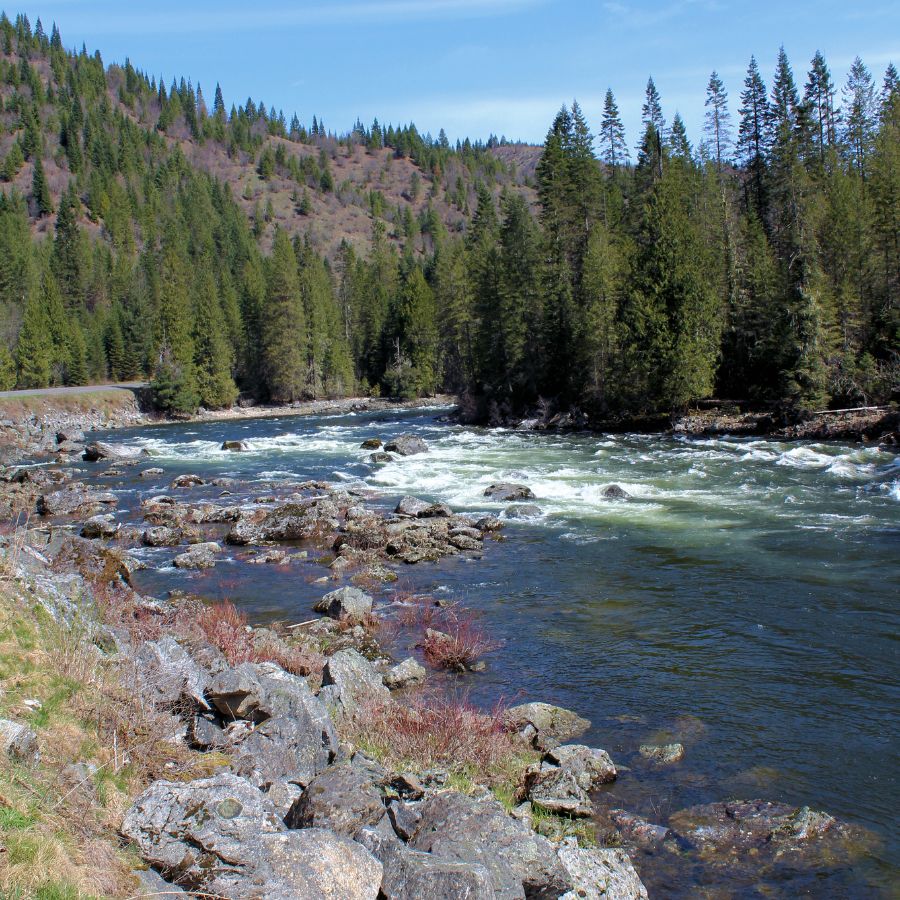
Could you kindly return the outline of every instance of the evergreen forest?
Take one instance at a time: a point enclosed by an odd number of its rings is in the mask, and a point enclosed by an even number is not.
[[[646,87],[639,146],[629,147],[612,90],[597,121],[589,121],[576,101],[559,109],[540,148],[498,140],[455,142],[404,125],[356,124],[348,132],[331,132],[318,115],[308,124],[251,99],[228,109],[218,86],[209,105],[201,88],[180,77],[167,83],[126,63],[105,66],[99,53],[67,49],[57,28],[0,16],[0,390],[148,379],[160,408],[175,415],[230,405],[241,393],[274,402],[362,394],[416,397],[447,390],[467,397],[483,418],[499,418],[549,404],[602,416],[672,413],[710,396],[809,410],[889,400],[900,382],[900,81],[892,64],[881,77],[857,58],[844,85],[837,86],[821,53],[799,74],[781,49],[770,86],[750,59],[740,97],[730,98],[715,71],[706,85],[706,128],[693,144],[679,114],[669,114],[651,77]]]

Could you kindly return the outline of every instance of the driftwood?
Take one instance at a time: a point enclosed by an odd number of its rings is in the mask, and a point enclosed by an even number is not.
[[[823,410],[811,412],[810,415],[816,416],[862,412],[888,411],[892,410],[890,406],[867,406],[861,407],[832,410]]]

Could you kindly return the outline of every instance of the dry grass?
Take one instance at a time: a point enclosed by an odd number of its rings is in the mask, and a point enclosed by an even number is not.
[[[462,610],[457,607],[441,617],[440,629],[430,629],[426,632],[422,648],[426,661],[435,668],[458,672],[470,670],[484,655],[501,647],[500,642],[491,639],[480,625],[475,613],[469,610]]]

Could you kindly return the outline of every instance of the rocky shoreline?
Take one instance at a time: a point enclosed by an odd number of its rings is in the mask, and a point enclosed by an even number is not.
[[[695,856],[716,867],[751,863],[762,872],[786,858],[794,865],[832,866],[849,864],[868,840],[858,830],[825,814],[758,799],[706,804],[653,823],[625,809],[601,809],[597,796],[623,772],[605,750],[575,742],[591,725],[575,712],[538,702],[483,713],[446,688],[446,672],[479,671],[483,655],[497,649],[465,609],[424,597],[383,595],[398,566],[424,564],[451,555],[479,556],[503,526],[498,518],[458,515],[446,506],[405,496],[391,513],[371,506],[363,494],[323,481],[281,485],[268,496],[232,502],[234,483],[223,483],[220,501],[190,499],[203,478],[180,474],[166,492],[144,499],[137,523],[116,520],[117,493],[91,487],[65,466],[7,468],[0,481],[3,518],[41,517],[0,538],[0,557],[11,592],[4,602],[23,604],[79,636],[79,650],[107,668],[145,715],[140,734],[116,729],[115,761],[133,765],[147,736],[179,761],[145,769],[112,828],[142,862],[133,874],[145,892],[191,892],[222,897],[380,898],[647,898],[639,870],[651,857],[675,866]],[[171,547],[176,568],[213,569],[226,550],[256,564],[292,565],[314,556],[323,569],[317,619],[253,629],[235,607],[181,594],[162,600],[142,595],[134,586],[139,547]],[[58,456],[104,466],[106,473],[142,466],[159,477],[151,461],[113,444],[85,444],[77,429],[55,423]],[[37,767],[47,738],[12,717],[0,723],[6,757],[18,766]],[[400,435],[366,449],[399,457],[428,451],[416,437]],[[641,755],[658,768],[679,764],[685,747],[673,744],[641,746]],[[520,485],[496,484],[487,489],[492,502],[504,504],[527,498]],[[416,648],[413,656],[391,658],[399,645]]]

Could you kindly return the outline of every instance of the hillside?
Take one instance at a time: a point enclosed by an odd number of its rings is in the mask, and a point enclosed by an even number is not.
[[[900,78],[890,65],[880,90],[862,60],[855,61],[839,108],[827,64],[818,52],[802,89],[782,49],[770,93],[751,58],[736,130],[730,127],[728,96],[715,72],[707,85],[708,128],[704,142],[694,148],[677,112],[670,123],[651,77],[643,107],[645,132],[632,165],[616,100],[609,91],[596,133],[576,103],[559,111],[541,148],[499,142],[450,144],[445,135],[420,135],[414,125],[357,124],[341,135],[251,100],[229,108],[217,87],[211,103],[184,78],[161,85],[129,63],[105,67],[99,55],[65,50],[61,35],[21,16],[0,23],[0,338],[0,389],[148,378],[158,405],[169,414],[229,406],[240,391],[278,402],[366,393],[411,397],[445,391],[467,395],[466,414],[497,422],[575,409],[595,420],[682,412],[699,399],[722,396],[766,406],[814,409],[863,405],[890,399],[900,377],[898,198],[900,194]]]
[[[435,155],[422,153],[421,140],[411,124],[389,145],[355,129],[342,135],[311,133],[304,125],[293,131],[284,126],[285,114],[242,106],[231,115],[241,123],[239,128],[207,112],[204,100],[182,79],[172,84],[179,102],[196,106],[196,116],[171,113],[172,103],[162,99],[158,86],[128,63],[106,67],[100,83],[100,54],[88,58],[68,56],[67,64],[75,69],[86,64],[97,69],[94,75],[102,87],[85,104],[85,116],[97,111],[123,117],[143,131],[148,143],[159,136],[168,151],[180,150],[190,166],[228,185],[243,213],[255,222],[261,216],[261,246],[269,251],[275,227],[283,228],[292,236],[309,236],[312,246],[332,258],[344,239],[360,252],[369,252],[373,217],[385,220],[395,241],[409,231],[409,218],[420,221],[430,208],[450,233],[464,232],[475,202],[475,185],[482,180],[497,194],[508,185],[534,199],[533,178],[540,148],[527,145],[449,148]],[[27,64],[39,79],[42,91],[38,122],[43,145],[42,159],[53,203],[56,208],[70,178],[77,175],[65,148],[66,97],[53,91],[63,69],[58,61],[55,72],[49,39],[38,37],[28,53]],[[0,158],[5,159],[22,134],[20,103],[35,98],[14,37],[5,43],[0,58],[6,71],[0,90],[3,107]],[[31,193],[34,163],[28,158],[5,182],[25,196]],[[36,234],[53,234],[55,217],[32,217]],[[260,174],[260,160],[270,154],[276,163],[269,174]],[[323,171],[330,169],[330,187],[323,187]],[[92,159],[86,158],[85,174],[89,179]]]

